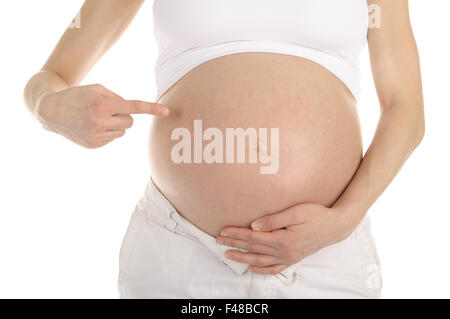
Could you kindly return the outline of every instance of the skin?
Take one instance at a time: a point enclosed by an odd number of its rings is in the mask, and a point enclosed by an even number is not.
[[[382,28],[370,29],[368,39],[373,74],[381,109],[377,130],[372,142],[350,184],[331,207],[315,203],[303,203],[278,213],[258,218],[249,227],[224,227],[216,242],[233,247],[247,249],[246,253],[231,248],[226,254],[229,258],[249,265],[249,271],[264,274],[275,274],[324,247],[343,240],[355,229],[370,207],[386,188],[424,136],[424,121],[422,89],[418,54],[409,19],[408,0],[372,0],[367,3],[380,5],[382,12]],[[108,50],[130,23],[142,4],[144,0],[87,0],[82,9],[83,25],[82,29],[68,29],[63,36],[43,68],[29,80],[25,88],[25,101],[30,111],[46,129],[59,134],[82,146],[90,148],[100,147],[123,135],[126,129],[132,126],[132,114],[143,113],[161,116],[168,116],[168,108],[162,104],[124,99],[100,85],[79,86],[82,79],[104,53]]]
[[[86,148],[99,148],[124,135],[126,130],[132,126],[133,122],[132,114],[150,114],[160,116],[166,116],[170,113],[166,106],[155,103],[133,100],[127,100],[98,84],[83,86],[78,86],[87,73],[103,55],[116,41],[132,20],[142,4],[143,0],[93,0],[85,2],[80,12],[83,18],[82,27],[77,29],[67,29],[42,69],[29,80],[25,87],[24,94],[25,103],[30,111],[40,122],[45,129],[63,136],[75,143]]]
[[[217,241],[229,246],[249,249],[248,254],[235,250],[229,250],[226,256],[236,261],[250,264],[248,271],[264,274],[275,274],[322,248],[346,238],[355,228],[363,218],[371,206],[384,191],[423,138],[425,129],[423,97],[418,53],[409,18],[408,0],[374,0],[367,3],[380,5],[382,14],[382,27],[369,29],[368,42],[373,76],[380,104],[380,117],[375,135],[352,181],[333,206],[329,208],[315,204],[301,204],[280,213],[259,218],[252,223],[252,229],[231,227],[224,228]]]
[[[334,203],[350,181],[362,159],[362,141],[356,103],[344,84],[326,69],[316,63],[298,57],[279,54],[255,52],[245,52],[237,54],[224,56],[205,63],[191,71],[162,96],[159,102],[170,107],[171,115],[167,118],[153,118],[149,143],[149,160],[153,181],[178,212],[203,231],[214,237],[218,236],[224,226],[250,227],[252,221],[260,217],[282,211],[300,203],[317,203],[329,207]],[[171,151],[175,142],[170,139],[173,130],[180,127],[188,128],[192,132],[194,119],[202,119],[205,127],[214,127],[223,132],[228,128],[238,127],[279,128],[280,134],[278,171],[273,174],[260,174],[261,163],[194,164],[185,163],[177,164],[171,160]]]

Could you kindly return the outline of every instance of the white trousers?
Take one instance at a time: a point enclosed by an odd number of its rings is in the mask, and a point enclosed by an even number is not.
[[[231,247],[216,244],[215,238],[199,229],[180,215],[153,183],[150,179],[144,195],[135,208],[120,250],[120,267],[118,285],[120,298],[314,298],[379,298],[382,284],[379,259],[370,229],[370,222],[367,215],[352,234],[342,241],[324,248],[276,275],[263,275],[247,272],[247,265],[227,259],[223,253]]]

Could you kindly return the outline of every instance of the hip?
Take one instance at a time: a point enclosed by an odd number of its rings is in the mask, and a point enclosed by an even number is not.
[[[133,214],[121,247],[120,258],[119,290],[122,298],[378,298],[381,288],[380,263],[373,238],[370,232],[370,222],[367,215],[350,236],[338,243],[326,247],[276,275],[260,275],[247,272],[247,265],[238,263],[225,258],[224,254],[227,248],[216,243],[214,238],[181,216],[154,184],[150,181],[144,195],[137,205]]]

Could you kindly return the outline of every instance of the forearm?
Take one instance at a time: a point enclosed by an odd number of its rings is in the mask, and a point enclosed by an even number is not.
[[[335,203],[333,207],[343,214],[342,218],[344,225],[351,226],[346,228],[351,231],[362,219],[371,206],[388,186],[408,158],[421,141],[424,133],[424,126],[423,107],[421,104],[414,108],[404,103],[390,107],[383,112],[381,116],[372,142],[351,182]]]

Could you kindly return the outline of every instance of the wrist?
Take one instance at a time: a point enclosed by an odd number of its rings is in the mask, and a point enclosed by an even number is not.
[[[50,125],[51,121],[50,116],[55,116],[55,109],[53,99],[51,98],[53,92],[46,91],[41,93],[36,99],[34,113],[35,118],[40,122],[43,128],[49,131],[54,132]]]
[[[333,221],[335,226],[336,240],[337,242],[346,239],[355,229],[365,214],[354,210],[349,207],[343,206],[331,207],[332,212],[333,210],[334,219]]]

